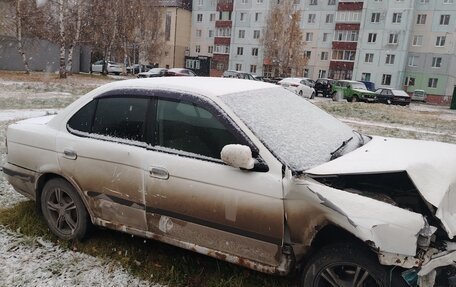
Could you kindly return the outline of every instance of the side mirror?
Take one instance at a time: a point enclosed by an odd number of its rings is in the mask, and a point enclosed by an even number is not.
[[[231,144],[224,146],[221,152],[221,158],[224,163],[230,166],[250,170],[254,168],[255,160],[253,159],[252,154],[250,147],[244,145],[234,144]]]

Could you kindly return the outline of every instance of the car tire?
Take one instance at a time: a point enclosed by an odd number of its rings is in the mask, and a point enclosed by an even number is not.
[[[358,97],[356,96],[354,96],[349,100],[354,103],[359,101]]]
[[[298,93],[298,95],[302,97],[303,96],[303,92],[301,89]]]
[[[341,286],[354,286],[385,287],[389,286],[402,287],[408,286],[404,279],[400,276],[399,272],[393,272],[386,267],[379,264],[378,259],[373,252],[366,247],[348,242],[346,243],[340,243],[324,246],[310,256],[304,268],[300,278],[300,287],[306,287]]]
[[[386,102],[388,105],[391,105],[392,103],[393,102],[389,99],[387,99]]]
[[[315,91],[314,93],[313,91],[310,97],[310,99],[314,99],[316,95]]]
[[[45,185],[41,194],[41,209],[45,220],[50,230],[58,237],[65,240],[80,240],[84,238],[90,225],[89,218],[86,208],[79,195],[71,184],[65,180],[60,178],[56,178],[48,181]]]

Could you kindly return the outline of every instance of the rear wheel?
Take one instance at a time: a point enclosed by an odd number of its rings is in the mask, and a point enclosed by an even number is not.
[[[298,95],[302,97],[303,96],[303,92],[301,89],[298,93]]]
[[[304,269],[300,279],[300,287],[345,287],[349,286],[368,287],[379,287],[390,286],[408,286],[395,272],[390,282],[390,272],[386,267],[379,264],[377,258],[369,249],[349,243],[339,243],[331,245],[324,246],[310,257],[307,264]]]
[[[314,99],[316,95],[316,93],[314,92],[312,92],[310,99]]]
[[[359,100],[357,96],[353,96],[351,99],[351,102],[358,102]]]
[[[89,216],[81,199],[73,187],[73,186],[63,179],[58,178],[49,180],[44,187],[41,196],[41,208],[46,222],[51,231],[57,236],[62,239],[67,240],[77,239],[78,240],[82,239],[85,235],[88,229],[89,224]]]

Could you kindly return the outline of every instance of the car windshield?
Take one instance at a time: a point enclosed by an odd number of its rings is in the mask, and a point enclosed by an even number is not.
[[[398,96],[409,97],[409,96],[405,91],[401,90],[392,90],[393,94],[393,95]]]
[[[351,84],[351,85],[353,89],[358,89],[367,90],[367,89],[364,83],[360,83],[356,82],[354,83]]]
[[[295,171],[303,171],[329,161],[331,157],[331,153],[335,150],[345,141],[354,136],[351,128],[304,99],[284,89],[278,88],[271,88],[252,92],[226,95],[220,98],[227,104],[278,159]]]
[[[420,96],[425,94],[424,91],[421,91],[417,90],[413,92],[415,93],[413,94]]]

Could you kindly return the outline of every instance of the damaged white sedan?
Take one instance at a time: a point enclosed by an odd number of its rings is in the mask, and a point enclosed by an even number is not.
[[[36,201],[51,231],[62,239],[82,239],[90,223],[168,243],[267,273],[285,275],[297,269],[301,286],[451,286],[455,281],[456,241],[456,146],[450,144],[365,136],[353,131],[347,126],[297,95],[271,84],[223,78],[159,78],[116,82],[101,87],[80,98],[57,115],[21,121],[9,126],[7,134],[7,163],[2,170],[17,191]]]

